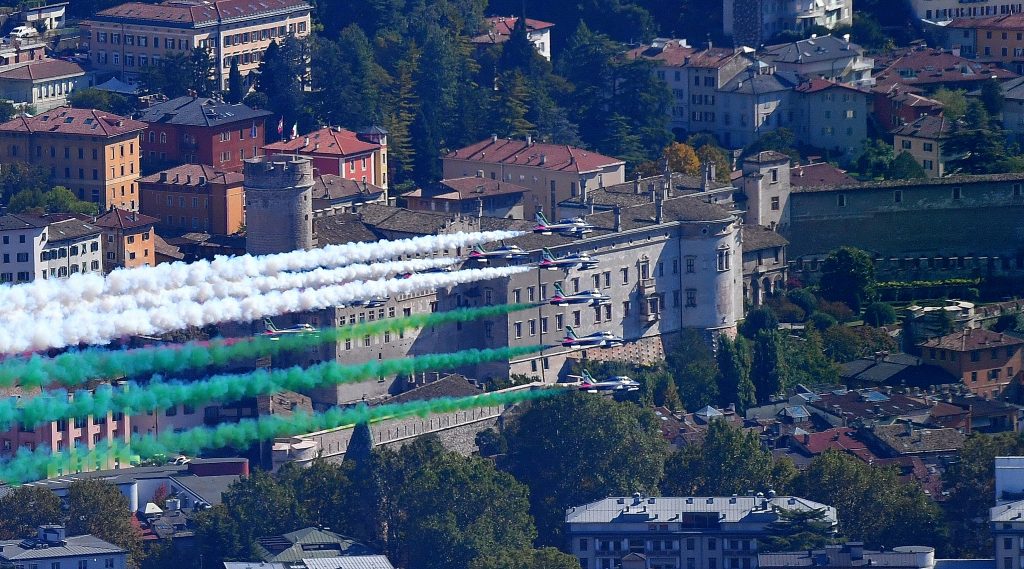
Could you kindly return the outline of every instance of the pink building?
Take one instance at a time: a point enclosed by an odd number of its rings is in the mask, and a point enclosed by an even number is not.
[[[294,154],[310,157],[319,174],[337,175],[347,179],[364,182],[384,189],[388,189],[386,131],[378,127],[372,127],[355,132],[338,127],[325,127],[307,134],[267,145],[264,148],[266,155],[279,154]]]

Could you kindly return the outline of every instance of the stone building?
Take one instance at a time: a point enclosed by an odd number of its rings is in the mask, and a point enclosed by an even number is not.
[[[309,249],[314,246],[312,216],[312,189],[314,182],[312,161],[308,158],[292,155],[279,154],[246,160],[244,167],[244,180],[247,232],[246,251],[251,254],[258,255],[293,251],[299,249]]]

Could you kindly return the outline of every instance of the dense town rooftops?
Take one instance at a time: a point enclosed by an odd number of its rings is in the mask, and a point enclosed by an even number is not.
[[[790,171],[790,184],[795,187],[844,185],[858,182],[856,179],[850,176],[846,172],[831,164],[823,162],[815,164],[793,166]]]
[[[143,130],[147,127],[145,123],[95,109],[75,109],[67,107],[61,107],[31,117],[22,115],[0,125],[0,132],[21,133],[53,133],[102,137],[113,137],[125,135]]]
[[[797,511],[825,510],[825,518],[835,524],[836,512],[833,507],[799,497],[779,496],[686,497],[610,497],[566,510],[566,524],[583,523],[645,523],[655,520],[659,523],[682,522],[682,514],[714,514],[714,523],[771,522],[778,517],[777,509]]]
[[[920,429],[914,428],[908,423],[888,425],[875,425],[868,430],[877,440],[894,453],[901,455],[957,451],[963,446],[966,436],[957,429],[949,428]]]
[[[473,199],[483,197],[529,193],[529,189],[506,181],[494,180],[484,177],[462,177],[442,180],[438,182],[436,191],[432,193],[417,189],[407,194],[406,197],[423,197],[440,199],[459,200]]]
[[[138,119],[150,124],[159,123],[205,127],[218,126],[243,121],[250,121],[261,120],[270,115],[268,111],[254,109],[243,104],[232,104],[210,98],[186,96],[182,96],[155,104],[141,112]]]
[[[607,209],[615,206],[626,207],[648,204],[653,201],[651,191],[660,193],[663,188],[664,174],[602,187],[588,187],[585,196],[582,191],[575,197],[564,200],[560,203],[579,208],[593,204],[596,209]],[[731,188],[730,184],[711,179],[707,181],[706,187],[702,177],[673,172],[671,176],[671,188],[673,197],[682,196],[704,191]]]
[[[240,20],[278,13],[299,10],[309,10],[311,6],[302,0],[261,0],[257,2],[250,0],[214,0],[205,2],[182,0],[169,0],[159,4],[147,4],[139,2],[128,2],[101,11],[88,19],[99,21],[125,21],[175,27],[198,27],[226,21]]]
[[[352,213],[337,213],[332,215],[315,217],[313,221],[313,227],[318,239],[318,246],[323,246],[333,244],[343,244],[351,242],[365,242],[376,241],[379,237],[368,225],[362,222],[358,214]]]
[[[269,153],[279,153],[344,157],[364,155],[382,148],[379,144],[364,140],[355,132],[338,127],[323,127],[317,130],[290,140],[277,142],[269,144],[264,147]]]
[[[984,349],[990,349],[1002,347],[1018,346],[1024,344],[1024,340],[1005,334],[995,332],[981,328],[967,329],[937,338],[933,338],[918,345],[923,348],[935,348],[963,352]]]
[[[1000,83],[1000,88],[1005,99],[1019,101],[1024,100],[1024,77],[1018,77]],[[976,96],[980,96],[980,89],[970,92],[969,95]]]
[[[917,138],[934,139],[939,139],[948,136],[952,130],[952,122],[943,116],[925,115],[911,123],[905,124],[891,131],[891,134],[901,136]]]
[[[830,34],[789,43],[766,46],[761,49],[759,57],[767,61],[791,63],[809,63],[847,57],[855,57],[863,54],[863,48],[859,45]]]
[[[904,416],[910,414],[920,414],[926,412],[930,406],[926,403],[901,394],[893,393],[887,394],[871,389],[863,390],[840,390],[819,394],[818,400],[811,402],[810,405],[834,415],[840,415],[852,418],[876,418]]]
[[[194,188],[200,186],[201,182],[231,185],[241,185],[244,179],[243,173],[227,172],[210,165],[198,164],[185,164],[170,168],[142,178],[138,182],[146,184],[153,184],[157,183],[184,188]]]
[[[449,152],[443,158],[463,160],[485,164],[502,164],[533,167],[554,171],[563,171],[583,173],[597,171],[605,168],[624,164],[624,161],[572,146],[537,142],[529,140],[503,139],[492,137],[463,148]]]
[[[631,49],[625,55],[630,59],[642,59],[654,61],[663,66],[672,67],[681,67],[685,66],[696,49],[686,44],[686,40],[659,38],[655,38],[650,45],[645,45]]]
[[[45,59],[38,61],[32,61],[14,68],[0,71],[0,79],[17,80],[44,80],[83,75],[85,71],[76,63],[57,59]]]
[[[999,79],[1017,78],[1017,74],[994,65],[968,59],[946,50],[923,47],[915,47],[895,51],[876,57],[876,64],[884,69],[876,75],[876,89],[886,89],[894,83],[909,85],[925,85],[952,84],[976,81],[985,81],[992,77]]]
[[[99,227],[124,230],[130,229],[144,228],[160,222],[157,218],[137,212],[128,211],[117,208],[113,208],[106,213],[96,219],[94,223]]]

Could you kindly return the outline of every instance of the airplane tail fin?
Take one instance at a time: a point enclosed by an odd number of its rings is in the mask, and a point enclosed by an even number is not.
[[[562,288],[561,289],[561,285],[556,282],[554,285],[554,290],[556,295],[562,296],[566,296]]]
[[[473,246],[471,250],[476,253],[483,254],[485,253],[481,245],[478,244]]]
[[[578,339],[578,337],[572,326],[566,326],[566,333],[568,338],[577,339]]]
[[[587,383],[591,384],[595,383],[594,379],[588,370],[585,369],[581,371],[582,383]]]
[[[278,330],[270,318],[265,318],[264,320],[264,324],[266,331],[270,332],[274,332]]]
[[[545,260],[550,261],[554,261],[555,259],[551,252],[546,247],[542,249],[542,258]]]
[[[544,225],[548,225],[548,221],[542,211],[538,211],[535,215],[535,221],[539,224]]]

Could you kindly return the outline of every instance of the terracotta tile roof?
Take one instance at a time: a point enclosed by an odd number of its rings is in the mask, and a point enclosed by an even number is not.
[[[855,92],[861,94],[866,94],[865,92],[848,85],[818,78],[801,83],[794,89],[798,92],[805,93],[814,93],[836,88]]]
[[[96,219],[94,223],[99,227],[117,229],[132,229],[155,224],[159,222],[157,218],[140,213],[127,211],[117,208],[112,208],[111,210]]]
[[[0,125],[0,132],[15,132],[28,133],[43,132],[108,137],[118,136],[144,130],[147,124],[110,113],[93,109],[74,109],[67,107],[61,107],[32,117],[22,115]]]
[[[963,446],[966,436],[957,430],[952,428],[926,429],[911,428],[904,424],[895,424],[891,425],[877,425],[870,431],[879,442],[894,454],[901,455],[957,451]]]
[[[610,166],[625,164],[621,160],[571,146],[520,140],[490,138],[446,154],[444,159],[454,159],[491,164],[505,164],[534,167],[555,171],[568,171],[581,173],[594,171]]]
[[[920,344],[919,347],[944,349],[962,352],[1008,346],[1018,346],[1024,344],[1024,340],[1006,334],[994,332],[986,329],[976,328],[978,329],[967,329],[938,338],[934,338]]]
[[[946,137],[952,130],[952,122],[941,115],[924,115],[913,122],[901,126],[891,131],[891,134],[908,137],[931,139],[938,139]]]
[[[278,142],[266,145],[264,149],[271,153],[293,153],[307,155],[322,155],[343,157],[360,155],[369,153],[379,149],[380,145],[360,139],[357,133],[337,127],[325,127],[316,131],[295,138],[291,140]]]
[[[983,63],[965,58],[948,51],[940,49],[918,47],[907,50],[901,50],[876,58],[876,65],[884,69],[876,75],[876,90],[885,89],[894,84],[913,85],[927,85],[954,84],[987,80],[991,77],[1002,79],[1017,77],[1016,73],[999,67],[993,63]]]
[[[865,443],[855,438],[856,429],[849,427],[838,427],[815,433],[806,433],[792,436],[794,443],[804,451],[812,455],[822,454],[828,450],[835,450],[847,452],[867,448]]]
[[[1024,31],[1024,14],[1016,13],[999,16],[980,18],[957,18],[952,21],[946,26],[947,28],[970,29],[998,30],[1017,31]]]
[[[688,64],[690,67],[707,68],[719,68],[724,66],[738,56],[739,52],[735,50],[726,48],[711,48],[693,53]]]
[[[695,48],[685,45],[685,40],[656,38],[652,44],[638,47],[628,51],[625,55],[630,59],[642,59],[654,61],[664,66],[677,67],[682,67],[688,63],[691,55],[696,52]]]
[[[472,38],[470,42],[477,43],[503,43],[509,39],[516,23],[519,18],[514,16],[507,17],[501,16],[493,16],[485,19],[489,33],[480,34]],[[551,28],[556,24],[535,19],[527,18],[526,23],[527,32],[531,32]]]
[[[250,0],[215,0],[200,3],[188,4],[184,2],[167,1],[160,4],[147,4],[139,2],[128,2],[96,13],[91,19],[95,20],[134,21],[152,22],[157,24],[193,27],[205,24],[217,23],[218,19],[225,20],[242,19],[289,9],[310,9],[309,5],[302,0],[261,0],[257,3]]]
[[[42,80],[63,77],[84,75],[85,71],[76,63],[57,59],[44,59],[30,62],[19,67],[0,72],[0,79],[17,80]]]
[[[154,251],[156,255],[162,256],[177,260],[183,260],[184,256],[179,247],[168,243],[164,238],[157,234],[154,234]]]
[[[223,171],[211,165],[193,164],[187,164],[173,167],[142,178],[138,182],[148,184],[159,183],[183,186],[198,186],[201,177],[205,178],[208,183],[218,183],[230,185],[241,185],[244,179],[243,174]],[[166,179],[161,181],[162,176]]]
[[[836,185],[856,183],[856,179],[850,176],[843,170],[828,163],[818,163],[816,164],[795,166],[791,168],[790,173],[791,185],[795,187],[830,185]]]

